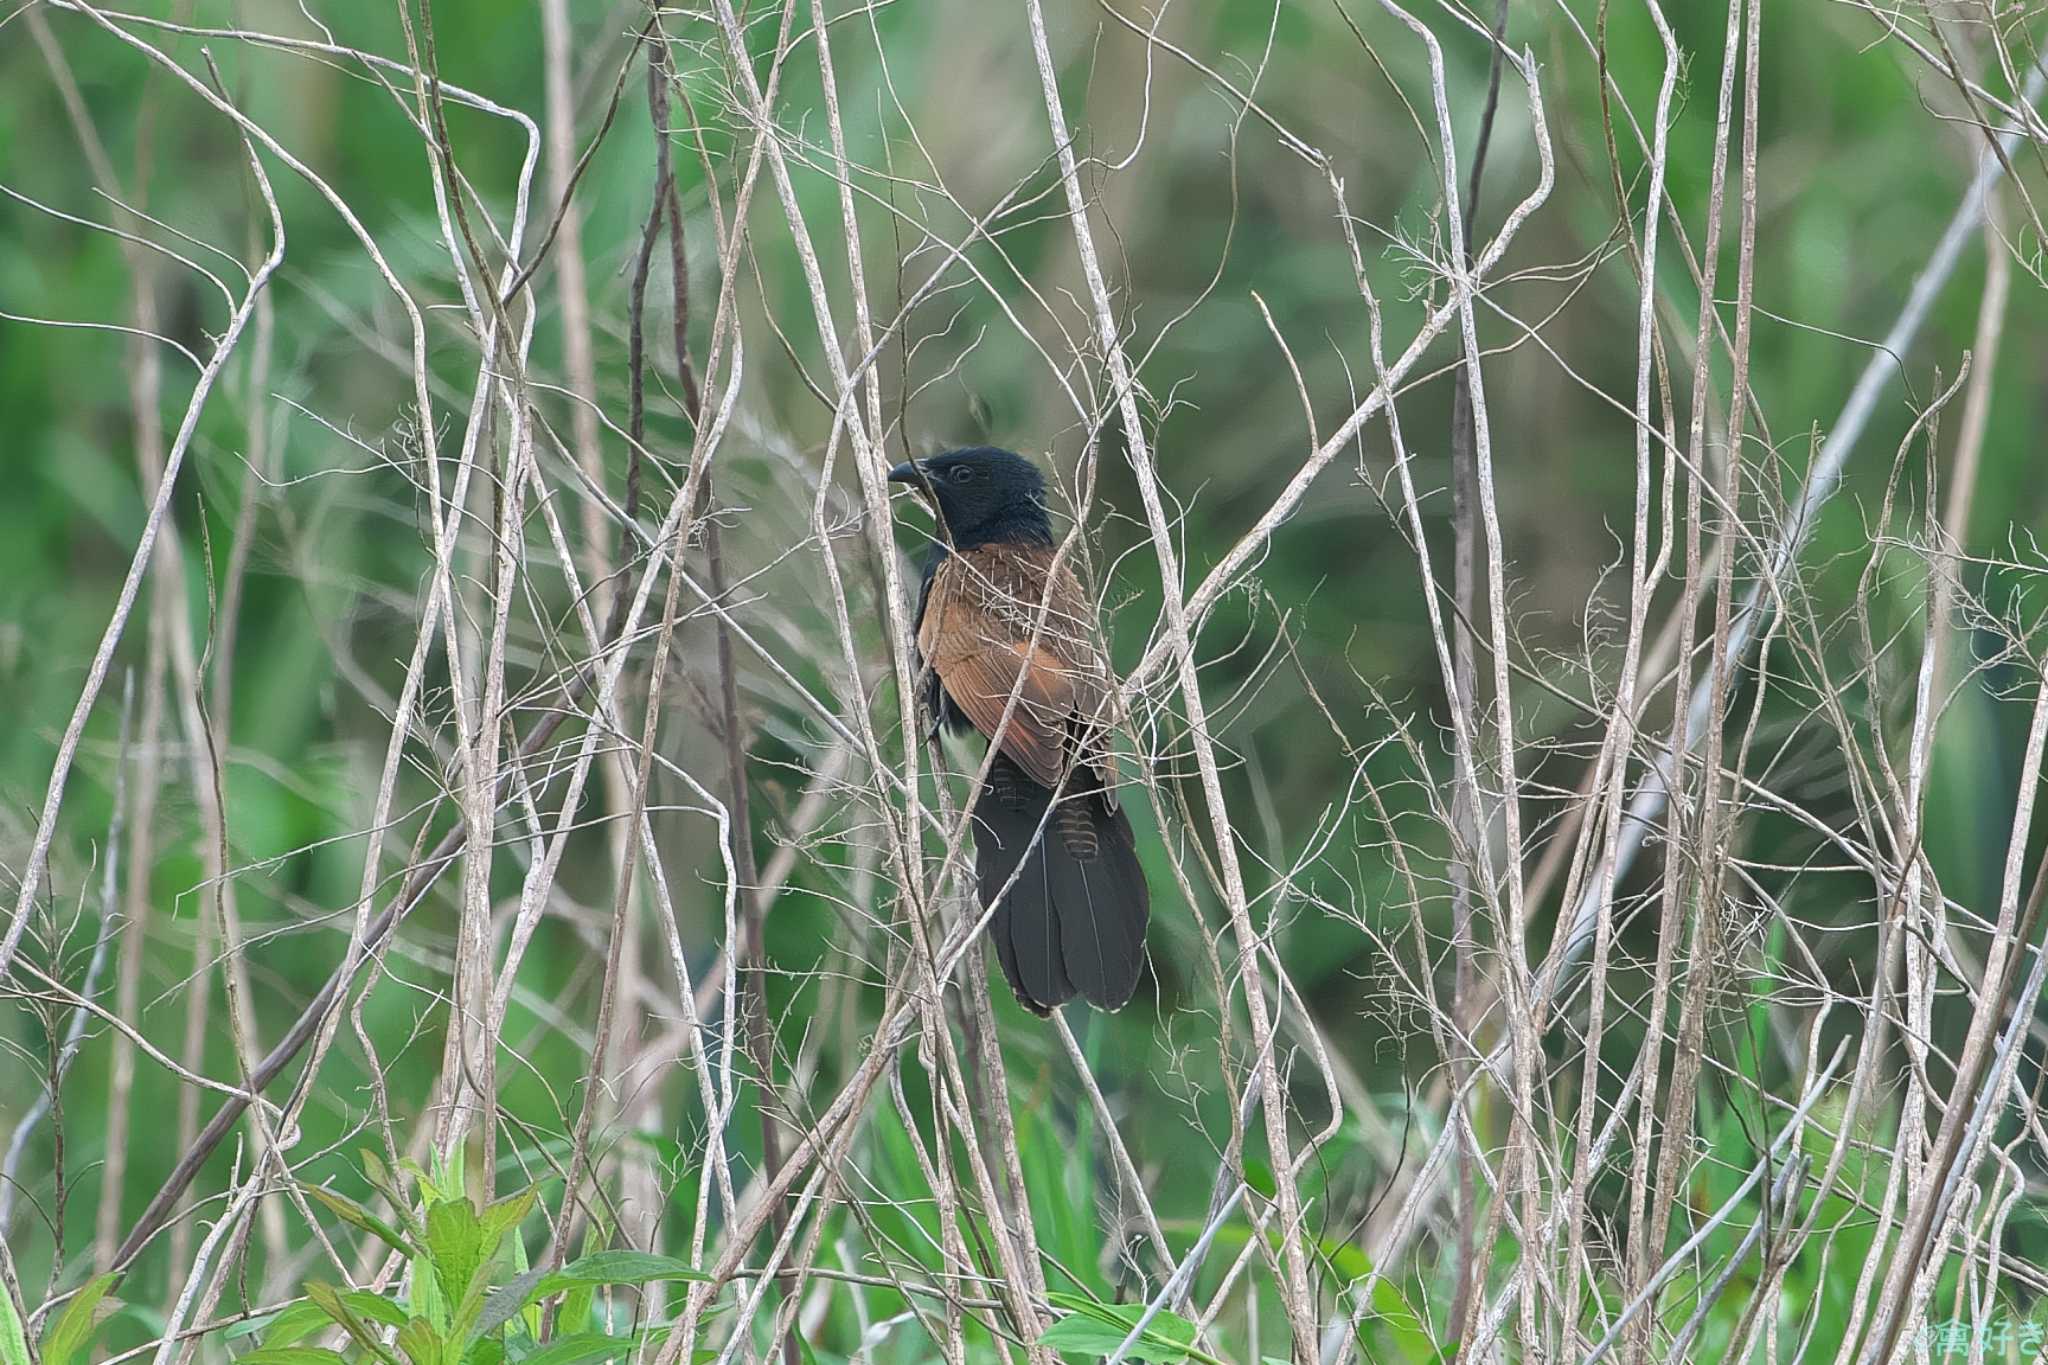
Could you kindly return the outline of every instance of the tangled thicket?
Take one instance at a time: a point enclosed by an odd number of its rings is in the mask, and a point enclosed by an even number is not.
[[[0,396],[7,418],[0,677],[16,722],[0,741],[3,1362],[251,1357],[249,1365],[749,1360],[1899,1359],[2038,1351],[2048,1326],[2042,836],[2034,818],[2048,734],[2040,436],[2048,12],[2021,0],[1431,1],[612,2],[30,1],[0,10]],[[1053,471],[1064,550],[1099,594],[1153,902],[1152,973],[1125,1012],[1032,1019],[989,985],[961,799],[982,757],[919,715],[904,551],[930,531],[883,481],[899,458],[984,441],[1029,451]]]

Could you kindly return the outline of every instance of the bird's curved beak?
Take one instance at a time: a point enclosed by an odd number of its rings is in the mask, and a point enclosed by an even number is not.
[[[887,477],[890,482],[909,484],[916,493],[928,499],[932,496],[932,489],[926,474],[921,465],[915,461],[906,461],[891,468]]]

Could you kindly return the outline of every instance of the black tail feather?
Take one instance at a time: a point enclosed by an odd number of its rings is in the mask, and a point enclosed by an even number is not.
[[[1101,1009],[1118,1009],[1133,996],[1143,969],[1149,898],[1128,817],[1113,801],[1092,769],[1076,768],[1057,810],[1045,817],[1053,794],[1030,778],[1005,755],[997,755],[975,807],[976,872],[983,906],[1002,892],[989,926],[1004,973],[1020,1002],[1041,1015],[1079,995]]]

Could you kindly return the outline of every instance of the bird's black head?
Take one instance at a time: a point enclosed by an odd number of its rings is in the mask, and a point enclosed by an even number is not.
[[[933,505],[954,548],[966,549],[1003,540],[1050,544],[1052,540],[1044,477],[1036,466],[1021,456],[1005,450],[984,447],[958,450],[897,465],[888,473],[890,481],[908,483]]]

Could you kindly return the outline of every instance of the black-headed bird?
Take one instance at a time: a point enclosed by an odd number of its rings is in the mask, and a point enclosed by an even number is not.
[[[923,574],[914,630],[920,671],[930,670],[924,704],[936,722],[979,731],[997,749],[972,810],[977,882],[983,907],[994,906],[989,928],[1005,975],[1021,1004],[1042,1015],[1078,995],[1100,1009],[1118,1009],[1133,996],[1143,968],[1150,900],[1128,817],[1117,800],[1105,743],[1117,686],[1101,644],[1094,609],[1077,576],[1056,558],[1043,475],[1030,461],[1010,451],[975,447],[899,464],[889,480],[908,484],[933,507],[938,524]]]

